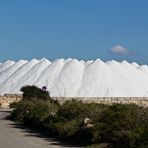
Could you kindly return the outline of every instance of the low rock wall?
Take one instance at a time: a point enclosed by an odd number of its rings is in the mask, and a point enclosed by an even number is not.
[[[55,97],[52,99],[56,100],[61,103],[65,102],[66,100],[70,100],[75,99],[79,100],[85,103],[95,103],[110,104],[116,103],[127,104],[136,104],[140,106],[148,107],[148,97],[77,97],[79,98],[75,97],[68,97],[70,98],[66,97],[68,98],[60,97],[61,98],[57,97]]]
[[[8,95],[0,96],[0,108],[9,108],[9,106],[11,103],[20,101],[22,98],[22,96],[21,95],[17,95],[13,94],[10,95],[6,94]]]
[[[148,97],[52,97],[52,99],[57,100],[60,104],[61,102],[61,104],[67,100],[71,100],[74,99],[82,101],[85,103],[94,103],[111,104],[115,103],[128,104],[136,104],[141,106],[148,107]],[[17,102],[21,100],[22,99],[22,95],[10,94],[8,94],[4,96],[0,96],[0,107],[3,108],[8,108],[10,103]]]

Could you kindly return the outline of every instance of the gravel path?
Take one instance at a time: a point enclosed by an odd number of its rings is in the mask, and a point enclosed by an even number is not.
[[[10,110],[8,110],[0,109],[0,148],[67,148],[71,146],[66,146],[59,143],[52,139],[45,137],[44,137],[37,133],[33,132],[30,131],[32,130],[20,128],[20,125],[18,125],[15,123],[11,121],[6,119],[6,116],[10,114]]]

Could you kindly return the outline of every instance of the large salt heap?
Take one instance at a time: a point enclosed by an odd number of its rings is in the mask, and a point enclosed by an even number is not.
[[[21,87],[27,85],[35,85],[39,87],[46,86],[51,96],[58,97],[148,97],[148,65],[141,65],[141,66],[134,62],[130,64],[126,61],[120,62],[114,61],[110,61],[104,62],[99,59],[93,61],[89,61],[85,62],[81,60],[80,62],[76,59],[66,59],[68,60],[61,59],[51,62],[45,59],[38,60],[34,59],[30,61],[21,60],[17,62],[11,61],[7,61],[3,63],[0,63],[0,95],[3,95],[7,93],[21,93],[20,90]]]

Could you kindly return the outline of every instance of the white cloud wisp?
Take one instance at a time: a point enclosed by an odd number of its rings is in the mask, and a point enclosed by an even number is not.
[[[114,46],[110,49],[110,51],[111,53],[123,55],[133,55],[136,53],[128,49],[123,47],[120,45],[116,45]]]

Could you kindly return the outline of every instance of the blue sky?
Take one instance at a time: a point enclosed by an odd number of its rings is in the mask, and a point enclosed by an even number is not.
[[[120,61],[124,60],[124,59],[130,62],[135,61],[141,64],[148,64],[148,57],[147,59],[148,51],[148,0],[12,0],[1,0],[0,3],[0,61],[2,62],[9,59],[18,60],[22,58],[29,60],[33,58],[40,58],[45,57],[52,61],[53,60],[59,58],[76,58],[86,60],[99,58],[105,61],[112,59]]]

